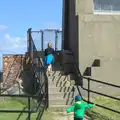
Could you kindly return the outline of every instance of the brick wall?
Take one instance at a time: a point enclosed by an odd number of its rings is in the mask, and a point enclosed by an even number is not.
[[[5,89],[9,88],[10,87],[17,82],[17,78],[19,77],[20,71],[23,63],[24,57],[24,55],[4,55],[3,58],[3,79],[2,86],[1,87]]]

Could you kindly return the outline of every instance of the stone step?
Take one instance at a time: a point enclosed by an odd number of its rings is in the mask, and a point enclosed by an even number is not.
[[[56,87],[56,84],[53,82],[48,81],[48,89],[51,88]]]
[[[56,98],[52,99],[49,99],[49,105],[71,105],[74,101],[74,99],[72,98],[67,98],[69,99],[65,98],[57,99],[58,98],[54,99]]]
[[[55,92],[49,92],[49,99],[53,99],[60,98],[58,99],[65,98],[74,98],[75,97],[75,93],[73,92],[57,92],[53,91]]]
[[[55,76],[57,77],[53,77],[52,80],[54,82],[66,81],[67,80],[67,76]]]
[[[55,84],[56,87],[67,86],[69,87],[71,84],[70,85],[71,82],[67,80],[68,79],[64,76],[61,76],[57,77],[53,77],[55,78],[49,77],[49,81],[48,81],[50,86],[53,84]],[[55,81],[55,79],[56,79],[56,80]]]
[[[64,87],[56,87],[52,86],[54,87],[50,86],[49,88],[49,92],[50,91],[63,92],[67,92],[74,91],[75,86],[74,88],[74,86]]]
[[[61,81],[57,83],[56,82],[56,87],[62,87],[65,86],[63,87],[68,86],[68,88],[71,84],[71,82],[69,81]]]
[[[55,112],[53,111],[63,112],[71,105],[50,105],[48,109],[48,111]]]
[[[71,86],[71,82],[69,81],[61,81],[57,83],[55,83],[49,82],[49,88],[54,87],[52,86],[57,87],[67,87]]]
[[[49,80],[53,82],[61,78],[61,76],[48,76]]]
[[[53,76],[59,76],[61,73],[61,71],[52,71],[51,74]]]
[[[49,84],[53,84],[53,83],[57,85],[61,83],[62,82],[63,83],[64,81],[64,83],[68,81],[66,77],[62,76],[64,77],[61,77],[49,78]]]

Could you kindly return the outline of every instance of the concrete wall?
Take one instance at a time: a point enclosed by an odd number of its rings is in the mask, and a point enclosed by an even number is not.
[[[63,33],[64,47],[65,50],[72,50],[74,53],[77,61],[78,59],[78,16],[76,16],[76,8],[74,2],[74,0],[63,0],[63,31],[62,29]],[[64,8],[65,6],[66,8],[66,9]]]
[[[69,10],[69,47],[74,53],[77,60],[78,58],[78,46],[79,48],[78,43],[78,26],[79,28],[78,23],[78,16],[76,14],[76,10],[74,2],[74,0],[70,0],[72,1],[69,1],[69,7],[70,5]]]
[[[101,67],[96,69],[92,68],[92,78],[96,78],[100,80],[118,84],[120,84],[119,80],[120,78],[120,39],[120,16],[118,15],[95,15],[93,12],[93,0],[70,0],[69,6],[70,10],[69,21],[69,38],[70,48],[75,52],[78,57],[79,65],[82,75],[87,67],[91,67],[91,66],[95,59],[100,59],[101,61]],[[77,31],[76,17],[78,18],[78,27],[79,29]],[[74,8],[70,6],[75,5],[75,11],[73,14]],[[78,43],[77,40],[77,35],[78,37]]]

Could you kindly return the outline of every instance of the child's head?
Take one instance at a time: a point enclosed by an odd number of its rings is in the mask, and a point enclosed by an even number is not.
[[[48,47],[52,48],[52,43],[50,41],[48,44]]]
[[[78,94],[75,98],[75,102],[83,100],[81,99],[83,98],[79,95]]]

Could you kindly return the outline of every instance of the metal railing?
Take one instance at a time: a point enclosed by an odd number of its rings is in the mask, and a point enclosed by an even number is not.
[[[30,51],[31,45],[30,40],[29,42],[29,37],[32,37],[32,39],[36,47],[37,51],[42,51],[47,47],[47,43],[50,42],[54,43],[53,44],[53,49],[54,47],[55,51],[63,49],[62,48],[62,31],[55,29],[47,29],[35,31],[32,30],[32,28],[29,28],[27,34],[28,32],[28,51]]]
[[[80,95],[82,96],[80,89],[81,87],[81,89],[87,91],[88,96],[87,94],[87,100],[86,100],[82,97],[83,100],[89,103],[94,103],[90,101],[91,95],[90,97],[90,93],[93,93],[104,97],[111,98],[109,99],[120,101],[120,98],[112,96],[113,95],[108,95],[104,93],[95,91],[96,90],[91,90],[91,85],[92,83],[90,82],[93,82],[101,84],[108,85],[110,87],[118,88],[120,92],[120,85],[116,85],[109,83],[105,82],[90,78],[91,77],[86,77],[82,76],[80,71],[76,62],[75,62],[74,63],[74,74],[77,75],[76,80],[75,78],[77,84],[79,80],[80,82],[81,80],[80,85],[78,85],[76,84],[77,85],[77,89]],[[96,106],[100,107],[107,110],[120,114],[120,111],[107,107],[106,107],[103,105],[101,105],[97,103]],[[87,81],[87,87],[86,89],[83,85],[83,81]],[[74,60],[75,61],[75,57],[74,57],[73,53],[70,54],[73,56]],[[70,64],[72,63],[67,63]],[[78,87],[80,86],[80,88]]]
[[[44,111],[48,106],[48,80],[45,72],[44,65],[43,66],[42,62],[37,53],[38,50],[37,50],[31,34],[31,29],[29,29],[27,33],[28,37],[28,50],[26,54],[25,55],[24,62],[24,66],[23,66],[25,71],[30,71],[32,75],[32,77],[34,84],[34,94],[32,95],[25,95],[19,94],[15,95],[7,94],[0,94],[0,97],[11,98],[16,98],[14,99],[22,98],[26,98],[27,100],[27,104],[24,108],[23,110],[18,109],[16,110],[10,110],[8,109],[4,110],[0,110],[0,113],[4,112],[7,113],[20,113],[17,120],[19,120],[23,113],[29,114],[27,116],[27,120],[31,120],[32,113],[37,113],[36,118],[36,120],[40,120],[42,116]],[[32,106],[32,102],[35,100],[37,102],[34,102],[34,106]],[[27,77],[29,78],[29,76]],[[29,83],[29,79],[28,80]]]
[[[38,120],[41,119],[42,115],[44,111],[44,109],[48,107],[48,78],[47,78],[44,66],[39,56],[38,51],[34,42],[34,38],[33,40],[31,29],[29,29],[28,32],[28,38],[29,46],[28,53],[29,63],[31,63],[30,65],[32,65],[32,67],[30,66],[29,70],[30,69],[32,69],[32,71],[34,74],[34,79],[35,77],[34,81],[35,85],[34,83],[34,92],[37,96],[38,97],[37,100],[36,113],[38,110],[38,115],[36,119]],[[41,106],[42,104],[42,108],[41,110]]]
[[[20,94],[16,95],[2,94],[1,93],[0,97],[11,98],[26,98],[27,100],[27,105],[24,107],[27,109],[19,110],[0,110],[0,113],[6,112],[7,113],[20,113],[19,119],[21,115],[22,116],[23,113],[27,113],[28,114],[27,119],[27,120],[31,120],[31,117],[32,113],[38,113],[36,117],[36,120],[40,120],[42,116],[42,114],[45,108],[46,109],[48,105],[48,100],[47,95],[48,97],[47,86],[47,76],[45,75],[44,74],[44,70],[43,69],[42,75],[44,75],[44,78],[42,79],[44,79],[42,83],[43,84],[39,84],[39,88],[35,95],[18,95]],[[35,63],[32,62],[32,60],[29,60],[30,63],[31,61],[31,66],[32,64],[31,70],[32,68],[35,76],[35,77],[34,81],[35,79],[35,83],[37,78],[40,82],[40,80],[39,76],[36,75],[36,68]],[[31,103],[33,100],[33,99],[37,100],[37,103],[35,104],[34,105],[32,108]],[[38,67],[43,67],[41,61],[39,59],[40,66]],[[45,88],[45,91],[43,91],[43,88]],[[17,120],[19,120],[18,118]]]
[[[79,94],[82,96],[81,92],[79,88],[79,84],[82,89],[83,90],[87,91],[88,97],[87,95],[88,100],[85,100],[83,97],[83,100],[89,103],[93,103],[90,101],[90,93],[92,93],[102,96],[110,98],[114,100],[116,100],[120,101],[120,98],[114,97],[110,95],[105,94],[95,91],[91,90],[91,84],[92,80],[94,82],[103,84],[117,88],[120,88],[120,86],[111,84],[106,82],[104,82],[97,80],[82,76],[78,67],[78,65],[75,61],[75,58],[73,54],[72,52],[73,57],[74,57],[74,73],[76,77],[76,83]],[[49,29],[47,30],[33,31],[30,29],[28,30],[31,36],[30,37],[32,36],[32,33],[41,33],[41,50],[42,50],[46,49],[44,47],[44,40],[43,42],[44,38],[44,32],[46,31],[50,32],[54,32],[56,37],[54,38],[56,38],[55,41],[55,47],[57,51],[57,47],[58,39],[57,34],[61,32],[62,31],[56,30],[49,30]],[[103,106],[104,105],[96,104],[96,106],[112,111],[120,114],[120,111],[115,110],[111,108]],[[86,89],[83,85],[83,78],[85,82],[85,79],[88,83],[88,87]],[[31,54],[31,58],[34,58],[34,56],[35,55]],[[34,48],[34,47],[33,48],[33,50],[34,51],[39,51],[35,49]],[[35,40],[34,38],[33,42]],[[31,45],[31,43],[28,44]],[[28,49],[31,51],[32,50]],[[30,48],[30,46],[28,47]],[[30,52],[32,53],[34,53],[32,52]],[[70,62],[69,64],[71,64]],[[36,46],[34,45],[33,46]]]
[[[100,83],[106,85],[108,85],[110,87],[111,86],[112,87],[119,88],[120,90],[120,86],[112,84],[105,82],[104,82],[97,80],[86,77],[83,77],[85,81],[86,79],[88,83],[88,87],[86,88],[82,86],[81,87],[82,89],[88,92],[88,98],[87,102],[89,103],[93,103],[90,101],[90,96],[91,98],[90,93],[92,93],[102,96],[109,98],[112,98],[110,99],[120,101],[120,98],[114,97],[110,95],[104,94],[100,92],[96,92],[96,91],[90,89],[91,83],[92,82]],[[115,112],[115,113],[119,113],[120,115],[120,111],[115,110],[104,106],[103,105],[95,104],[98,106],[105,109]]]
[[[27,39],[28,45],[28,49],[25,57],[25,61],[24,62],[27,67],[26,71],[29,70],[31,70],[34,80],[34,95],[9,95],[1,94],[0,97],[6,97],[23,98],[27,98],[27,103],[28,105],[26,106],[27,110],[26,109],[20,110],[0,110],[0,112],[19,113],[22,115],[24,113],[28,114],[27,117],[28,120],[31,120],[31,117],[32,113],[37,113],[36,120],[40,120],[45,109],[49,106],[48,99],[48,79],[45,72],[44,66],[40,58],[40,56],[38,53],[38,51],[42,51],[45,49],[44,46],[45,42],[44,41],[44,34],[46,31],[48,32],[52,32],[54,33],[55,41],[55,49],[58,50],[58,45],[59,39],[58,41],[58,36],[59,32],[61,35],[61,31],[57,30],[47,30],[33,31],[30,28],[27,32],[28,40]],[[89,93],[92,93],[106,97],[111,98],[111,99],[120,101],[120,98],[115,97],[98,92],[90,89],[91,83],[92,81],[98,83],[104,84],[110,86],[112,86],[116,88],[120,88],[120,86],[119,86],[104,82],[89,78],[85,77],[81,75],[80,71],[76,62],[74,62],[74,73],[76,77],[77,78],[75,78],[78,91],[81,96],[82,96],[79,86],[84,90],[87,91],[88,95],[87,98],[89,99],[85,100],[83,97],[83,100],[89,103],[93,103],[90,100],[91,94]],[[40,35],[41,41],[39,38],[40,43],[40,45],[39,43],[41,49],[38,49],[38,47],[36,47],[38,43],[37,43],[35,38],[33,38],[33,33],[40,33]],[[115,112],[120,114],[120,111],[115,110],[111,108],[109,108],[99,104],[95,104],[99,107]],[[88,83],[88,85],[86,89],[83,85],[83,79],[87,81]],[[31,106],[31,102],[33,101],[34,98],[37,102],[34,107]],[[80,80],[80,85],[78,85],[78,84]],[[73,53],[72,55],[74,56]],[[70,62],[69,64],[71,64]],[[49,40],[49,37],[48,38]]]

